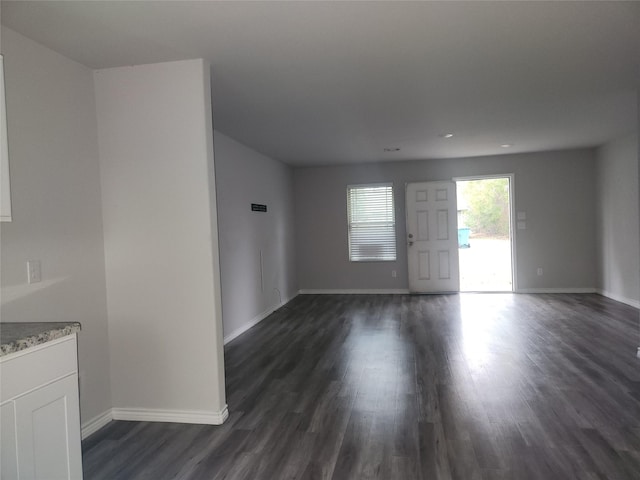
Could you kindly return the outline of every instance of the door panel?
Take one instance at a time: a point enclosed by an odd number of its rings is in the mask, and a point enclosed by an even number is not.
[[[459,292],[459,278],[455,182],[425,182],[407,184],[406,191],[407,231],[408,248],[409,288],[411,292],[433,293],[438,292]]]
[[[439,268],[439,272],[438,278],[442,280],[446,280],[451,278],[450,265],[450,256],[448,250],[438,250]]]
[[[438,231],[437,240],[449,240],[449,224],[448,211],[441,209],[437,211],[438,219],[438,225],[437,223],[438,228],[437,233]]]
[[[418,278],[421,280],[430,280],[430,262],[429,251],[418,251],[418,265],[419,274]]]
[[[416,211],[417,223],[417,233],[416,240],[422,241],[426,241],[429,239],[428,218],[428,211]]]

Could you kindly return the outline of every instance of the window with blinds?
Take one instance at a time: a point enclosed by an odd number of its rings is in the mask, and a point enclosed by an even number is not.
[[[348,238],[349,242],[349,255],[350,261],[391,261],[396,260],[396,250],[395,217],[393,199],[393,184],[372,184],[370,185],[356,185],[347,187]]]

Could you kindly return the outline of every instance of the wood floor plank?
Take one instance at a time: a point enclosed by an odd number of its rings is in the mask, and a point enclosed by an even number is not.
[[[193,479],[266,480],[302,479],[469,480],[640,479],[640,361],[634,355],[640,341],[639,314],[635,309],[594,294],[466,294],[454,295],[301,295],[225,347],[226,383],[230,418],[221,426],[170,424],[114,421],[83,442],[83,469],[88,480]]]

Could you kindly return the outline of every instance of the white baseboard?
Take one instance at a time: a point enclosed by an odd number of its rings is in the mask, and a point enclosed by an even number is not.
[[[301,294],[409,294],[409,289],[303,289],[298,292]]]
[[[596,288],[589,287],[587,288],[523,288],[519,289],[514,293],[534,294],[557,293],[598,293]]]
[[[108,424],[113,420],[158,422],[221,425],[229,416],[227,404],[220,412],[171,410],[112,408],[86,422],[82,425],[81,434],[82,439],[86,438]]]
[[[284,300],[278,304],[274,306],[270,307],[261,313],[251,319],[248,323],[224,336],[223,341],[225,345],[233,340],[245,332],[259,323],[274,312],[292,300],[297,294],[292,297]]]
[[[112,408],[112,415],[114,420],[157,422],[200,424],[221,425],[229,416],[227,405],[220,411],[203,411],[181,410],[140,409],[132,408]]]
[[[108,409],[108,410],[91,419],[83,424],[81,430],[81,438],[84,439],[90,435],[94,433],[109,423],[113,420],[113,416],[112,409]]]
[[[298,294],[408,294],[411,292],[407,289],[301,289]],[[587,288],[532,288],[518,289],[513,293],[529,293],[534,294],[541,293],[601,293],[595,288],[589,287]],[[493,292],[481,292],[484,293],[495,293]],[[496,292],[499,293],[509,293],[507,292]],[[624,300],[618,300],[626,303]]]
[[[602,289],[598,289],[597,292],[601,295],[616,301],[626,304],[635,308],[640,309],[640,302],[636,300],[625,297],[608,291]]]

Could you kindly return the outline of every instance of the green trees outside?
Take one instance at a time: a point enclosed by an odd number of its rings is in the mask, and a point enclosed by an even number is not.
[[[508,178],[488,179],[458,182],[458,187],[460,191],[458,197],[462,199],[462,203],[467,205],[458,205],[463,211],[462,215],[467,227],[469,227],[474,235],[498,237],[509,237],[509,182]]]

